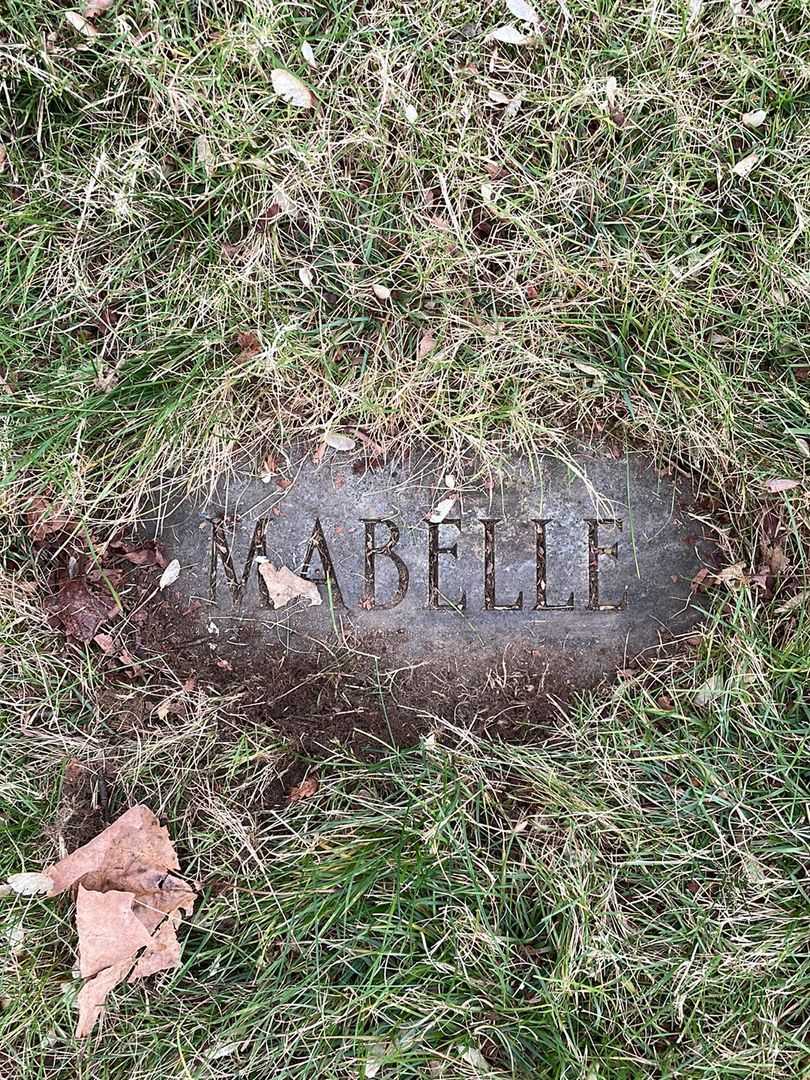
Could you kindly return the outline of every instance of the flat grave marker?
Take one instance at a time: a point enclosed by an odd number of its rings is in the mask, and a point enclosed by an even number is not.
[[[376,657],[386,669],[438,663],[462,672],[514,662],[554,673],[568,687],[586,687],[627,664],[631,657],[687,631],[699,617],[689,585],[707,555],[686,493],[636,455],[619,460],[582,451],[572,467],[552,457],[513,460],[497,474],[482,474],[473,461],[449,474],[445,462],[432,451],[419,450],[371,469],[362,452],[327,449],[316,463],[311,454],[290,452],[268,484],[247,469],[222,476],[208,496],[185,498],[164,508],[147,529],[183,567],[173,591],[210,635],[211,650],[240,643],[249,628],[253,648],[272,646],[303,654],[345,648]],[[262,566],[291,571],[317,587],[276,609],[270,598]]]

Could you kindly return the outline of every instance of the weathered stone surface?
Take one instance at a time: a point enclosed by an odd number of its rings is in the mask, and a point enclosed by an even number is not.
[[[387,669],[432,662],[461,672],[513,662],[535,667],[561,688],[589,686],[640,652],[687,630],[699,614],[690,603],[690,581],[701,564],[700,528],[691,517],[686,497],[638,457],[619,461],[585,453],[576,458],[576,472],[547,456],[533,470],[526,460],[515,461],[497,477],[472,480],[473,464],[449,477],[442,459],[421,451],[371,470],[362,453],[327,450],[320,462],[294,453],[268,485],[248,472],[223,477],[210,497],[182,500],[149,529],[182,564],[182,574],[171,590],[189,600],[214,649],[249,637],[262,648],[273,644],[299,653],[346,648],[377,656]],[[314,607],[304,598],[275,611],[269,601],[256,557],[263,556],[316,582],[322,603]],[[457,496],[442,522],[430,521],[433,510]]]

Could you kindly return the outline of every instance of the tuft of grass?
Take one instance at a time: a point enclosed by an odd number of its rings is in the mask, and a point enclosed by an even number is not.
[[[337,424],[362,424],[382,442],[425,434],[462,446],[558,447],[574,428],[597,436],[607,428],[647,444],[660,460],[681,462],[744,505],[762,471],[803,469],[800,440],[808,435],[806,322],[807,58],[799,7],[784,2],[735,17],[727,5],[708,5],[691,21],[686,7],[587,6],[572,14],[554,0],[537,5],[543,31],[533,48],[495,47],[483,39],[507,14],[496,4],[478,10],[450,5],[275,9],[260,3],[120,3],[98,20],[100,35],[88,41],[66,22],[60,4],[37,0],[3,18],[6,101],[3,308],[10,313],[0,341],[8,386],[4,404],[12,461],[7,483],[33,472],[91,506],[124,500],[167,467],[197,479],[221,468],[235,446],[258,452],[270,442]],[[314,111],[290,109],[271,93],[269,71],[280,64],[307,78],[320,99]],[[256,332],[261,350],[240,360],[239,333]],[[732,165],[752,152],[760,159],[747,179],[733,175]],[[320,67],[309,72],[297,49],[304,39],[312,44]],[[740,117],[758,107],[768,111],[762,127],[747,129]],[[605,102],[608,76],[618,82],[618,113]],[[417,342],[429,329],[437,348],[420,359]],[[374,282],[393,289],[390,302],[374,298]],[[491,100],[493,90],[518,104],[510,109]],[[298,279],[302,266],[313,272],[312,289]],[[417,122],[405,119],[405,105],[417,105]]]
[[[707,655],[688,673],[664,664],[645,685],[628,683],[572,712],[545,741],[516,746],[489,741],[435,719],[435,732],[411,749],[384,748],[372,763],[337,751],[308,767],[321,781],[314,798],[288,805],[271,796],[294,764],[265,730],[246,726],[238,732],[203,714],[132,739],[106,735],[103,715],[87,726],[83,741],[60,733],[57,718],[41,726],[35,743],[7,728],[2,745],[4,820],[3,868],[40,865],[46,847],[30,824],[49,815],[64,752],[115,770],[115,807],[143,799],[168,817],[185,872],[201,881],[203,896],[184,938],[183,968],[142,986],[116,991],[104,1031],[86,1048],[74,1044],[68,904],[19,898],[3,901],[4,931],[20,938],[4,961],[0,1033],[22,1076],[73,1076],[90,1067],[97,1076],[357,1077],[374,1073],[404,1077],[777,1077],[802,1075],[810,1063],[806,1006],[810,963],[806,876],[808,785],[802,764],[810,731],[804,688],[810,675],[810,625],[806,619],[778,647],[744,608],[727,628],[744,648]],[[722,676],[725,690],[701,710],[693,707],[695,684],[710,674]]]

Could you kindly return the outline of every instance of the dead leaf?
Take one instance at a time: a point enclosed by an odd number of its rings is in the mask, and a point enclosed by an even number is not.
[[[76,1038],[85,1038],[90,1034],[103,1012],[106,999],[111,990],[124,979],[132,964],[132,959],[128,958],[116,965],[108,968],[86,981],[77,997],[79,1013],[76,1030]]]
[[[68,528],[72,523],[70,518],[66,513],[63,507],[57,508],[51,500],[43,496],[37,496],[32,499],[26,512],[26,517],[29,535],[34,543],[41,543],[49,536]]]
[[[293,573],[289,568],[282,566],[277,569],[270,561],[263,557],[259,557],[258,562],[259,573],[264,581],[271,601],[275,609],[280,609],[286,606],[290,601],[300,598],[308,599],[311,606],[317,606],[322,604],[322,600],[316,584]]]
[[[507,0],[507,7],[510,13],[516,18],[531,25],[536,26],[539,24],[539,18],[537,13],[533,6],[525,0]]]
[[[312,288],[313,284],[313,274],[311,268],[304,266],[298,269],[298,273],[299,279],[305,288]]]
[[[277,68],[271,71],[271,80],[273,91],[287,103],[298,108],[309,109],[314,107],[316,103],[315,95],[303,82],[290,72],[284,69]]]
[[[99,15],[109,10],[112,6],[113,0],[87,0],[83,14],[86,19],[94,19]]]
[[[711,571],[705,567],[701,567],[690,581],[692,591],[698,591],[710,583],[711,576]]]
[[[357,441],[349,436],[335,432],[326,432],[323,438],[324,443],[328,446],[339,451],[350,451],[355,449]]]
[[[52,625],[61,628],[67,637],[75,638],[80,641],[89,642],[94,638],[102,622],[115,616],[119,611],[118,603],[107,590],[103,592],[89,585],[86,576],[63,580],[55,594],[47,598],[44,605]]]
[[[391,289],[381,284],[375,283],[372,286],[372,291],[377,298],[382,301],[388,300],[391,296]]]
[[[791,490],[799,486],[799,481],[795,479],[775,479],[769,479],[766,483],[766,490],[770,493],[779,493]]]
[[[180,576],[181,568],[179,560],[173,559],[166,567],[160,579],[159,586],[160,591],[162,591],[176,582]]]
[[[403,112],[406,119],[409,123],[414,124],[417,122],[418,116],[418,111],[415,105],[408,103],[403,106]]]
[[[7,163],[8,157],[7,150],[4,144],[0,141],[0,174],[4,171]]]
[[[314,70],[318,67],[314,54],[314,52],[311,46],[308,42],[304,41],[300,46],[300,50],[303,57],[308,66]]]
[[[78,12],[74,11],[69,11],[65,12],[65,20],[79,33],[89,38],[96,37],[99,33],[98,29],[84,16]]]
[[[159,971],[179,967],[181,955],[180,943],[177,937],[177,930],[182,920],[181,911],[177,910],[168,915],[151,937],[150,943],[147,949],[138,960],[127,981],[130,983]]]
[[[420,339],[417,349],[417,359],[422,360],[432,352],[435,347],[436,342],[432,332],[427,330]]]
[[[488,100],[494,104],[503,105],[509,105],[511,100],[506,94],[494,89],[488,90]]]
[[[110,550],[120,554],[127,561],[136,566],[150,566],[155,565],[165,569],[168,561],[162,546],[157,540],[148,540],[133,542],[117,539],[110,544]]]
[[[776,609],[776,614],[787,614],[797,609],[810,600],[810,588],[797,593],[786,601]]]
[[[43,871],[54,881],[49,896],[56,896],[79,883],[88,889],[102,891],[113,888],[134,892],[139,899],[145,898],[152,903],[159,923],[164,915],[182,906],[190,912],[195,894],[186,883],[166,871],[179,870],[179,862],[167,829],[159,824],[157,817],[145,806],[137,805],[128,810],[112,824],[87,843]]]
[[[438,502],[429,515],[429,522],[435,524],[440,524],[445,520],[455,504],[458,496],[454,494]]]
[[[760,159],[758,154],[754,152],[749,154],[734,164],[731,171],[735,175],[743,179],[747,178],[758,163]]]
[[[712,676],[701,685],[696,692],[694,698],[694,703],[698,708],[703,708],[713,700],[721,696],[725,690],[725,681],[722,675],[717,674]]]
[[[76,912],[81,974],[88,979],[78,996],[79,1012],[77,1035],[84,1038],[98,1021],[108,992],[131,972],[129,981],[179,963],[179,944],[175,935],[183,912],[192,913],[196,892],[172,871],[179,870],[179,862],[167,830],[147,807],[138,805],[129,810],[95,838],[44,871],[52,883],[48,895],[52,897],[76,886],[78,891]]]
[[[102,892],[87,889],[79,883],[76,901],[76,925],[79,942],[79,966],[81,977],[90,978],[103,969],[132,957],[151,943],[151,934],[133,912],[134,894],[129,891],[110,890]]]
[[[252,359],[262,351],[262,344],[260,339],[254,331],[245,331],[237,334],[237,343],[240,349],[239,353],[234,360],[238,363],[242,363]]]
[[[7,884],[12,892],[24,896],[33,896],[42,893],[49,893],[53,886],[53,879],[46,875],[38,872],[25,872],[10,875],[6,880]]]
[[[762,109],[744,113],[741,117],[741,121],[744,126],[754,129],[763,125],[767,118],[767,110]]]
[[[316,775],[313,774],[307,778],[299,785],[292,788],[289,793],[289,800],[291,804],[311,797],[315,795],[319,789],[319,781]]]
[[[198,162],[201,164],[206,175],[210,177],[213,174],[215,162],[208,138],[204,133],[197,136],[195,143],[195,154]]]
[[[727,566],[714,574],[713,577],[715,584],[725,584],[729,586],[744,584],[748,581],[742,561],[734,564]]]
[[[112,655],[115,651],[115,645],[113,637],[111,635],[104,633],[99,633],[94,636],[93,640],[106,655]]]
[[[263,483],[269,483],[279,468],[277,457],[270,451],[264,459],[260,467],[259,473]]]
[[[609,76],[606,81],[605,88],[607,105],[609,111],[615,110],[616,105],[617,96],[618,90],[618,82],[614,76]]]
[[[513,24],[506,24],[495,29],[486,35],[485,41],[493,41],[515,45],[519,46],[529,44],[535,40],[534,35],[524,33],[517,27]]]

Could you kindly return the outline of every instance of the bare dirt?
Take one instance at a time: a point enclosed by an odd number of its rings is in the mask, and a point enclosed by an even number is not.
[[[266,725],[297,749],[316,754],[337,743],[368,753],[386,746],[410,745],[433,726],[437,716],[463,727],[515,739],[530,728],[536,737],[554,721],[559,703],[570,696],[563,679],[554,684],[519,665],[484,680],[468,680],[457,657],[425,671],[415,667],[390,675],[380,674],[373,657],[354,652],[296,656],[262,640],[260,632],[242,628],[237,642],[212,642],[203,611],[172,595],[157,595],[139,609],[145,614],[137,620],[133,642],[141,665],[155,671],[165,666],[179,682],[229,700],[250,725]],[[145,599],[154,589],[157,571],[140,571],[135,588]]]

